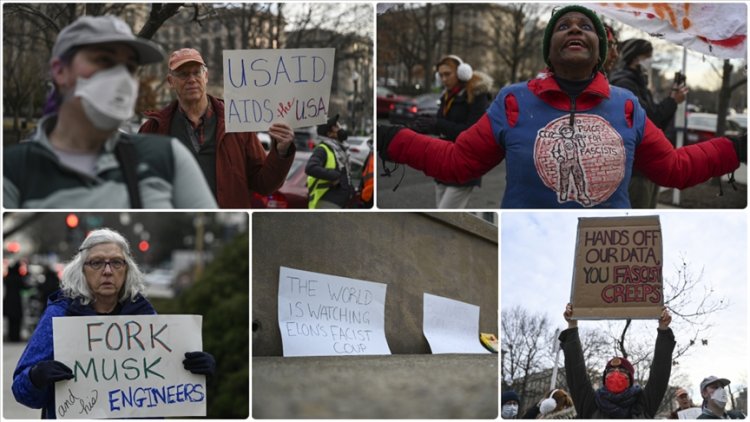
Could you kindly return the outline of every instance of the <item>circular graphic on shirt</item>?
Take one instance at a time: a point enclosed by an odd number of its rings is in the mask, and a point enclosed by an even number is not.
[[[617,189],[625,174],[626,153],[621,135],[603,117],[587,114],[576,114],[574,126],[570,126],[570,116],[566,115],[552,121],[537,132],[534,148],[534,160],[537,171],[544,184],[555,192],[559,203],[571,201],[577,202],[586,207],[598,205],[608,199]]]

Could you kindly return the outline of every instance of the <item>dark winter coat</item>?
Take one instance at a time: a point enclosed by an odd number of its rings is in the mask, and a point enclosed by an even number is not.
[[[647,86],[647,82],[645,78],[639,70],[628,68],[621,68],[612,73],[609,78],[610,84],[627,89],[636,95],[647,116],[657,127],[663,131],[667,129],[674,117],[677,107],[676,101],[672,97],[668,97],[657,104]]]
[[[445,92],[441,97],[436,117],[435,132],[443,139],[454,142],[460,133],[469,128],[480,119],[485,112],[491,101],[490,89],[493,80],[476,71],[477,77],[476,81],[469,84],[453,97],[452,101],[448,101]],[[451,183],[435,179],[439,183],[451,186],[481,186],[481,177],[462,184]],[[469,104],[468,93],[469,88],[473,91],[473,101]]]
[[[561,347],[564,353],[567,384],[579,418],[586,419],[610,419],[611,417],[600,410],[596,403],[596,393],[587,374],[581,345],[577,328],[571,328],[563,331],[560,335]],[[658,330],[654,354],[648,380],[632,408],[631,417],[637,419],[653,419],[666,392],[671,374],[672,360],[672,352],[676,344],[672,330]]]
[[[49,297],[47,307],[21,357],[13,374],[12,390],[16,401],[31,408],[42,408],[42,418],[55,419],[54,385],[41,389],[36,387],[31,381],[29,374],[32,367],[41,361],[54,359],[52,321],[54,317],[94,316],[98,315],[91,305],[83,305],[79,299],[66,298],[59,289]],[[156,312],[150,303],[143,296],[139,295],[132,301],[128,300],[120,305],[118,315],[155,315]]]

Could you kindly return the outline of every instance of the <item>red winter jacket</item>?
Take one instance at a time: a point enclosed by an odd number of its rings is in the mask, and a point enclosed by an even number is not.
[[[270,194],[282,186],[294,159],[294,149],[290,149],[290,156],[282,158],[278,155],[274,142],[267,156],[255,132],[225,133],[224,110],[223,100],[208,95],[217,117],[216,140],[216,173],[217,203],[222,208],[251,208],[251,192],[257,192],[263,195]],[[169,135],[171,121],[177,110],[178,104],[176,100],[162,110],[143,113],[149,118],[142,126],[138,132]]]
[[[408,165],[438,179],[455,182],[461,182],[481,176],[505,159],[505,151],[495,137],[489,117],[486,112],[478,122],[459,135],[455,143],[442,142],[406,129],[400,130],[394,137],[388,147],[387,154],[391,160]],[[647,118],[643,137],[635,151],[634,168],[639,170],[658,185],[683,189],[705,181],[710,178],[728,173],[738,168],[739,161],[731,141],[724,137],[675,149],[663,133]],[[527,83],[531,92],[550,106],[560,110],[571,111],[571,98],[562,91],[550,72],[544,72]],[[598,73],[592,82],[576,99],[575,111],[589,111],[610,96],[610,87],[603,73]],[[519,113],[523,113],[514,97],[505,97],[507,123],[513,126],[517,120]],[[633,109],[631,105],[623,110],[628,120],[632,122]],[[495,102],[504,95],[502,90]],[[547,123],[540,121],[540,127]]]

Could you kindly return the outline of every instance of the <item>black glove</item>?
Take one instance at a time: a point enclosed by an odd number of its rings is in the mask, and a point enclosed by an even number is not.
[[[408,127],[416,132],[424,134],[436,134],[438,131],[437,118],[435,117],[422,115],[417,117]]]
[[[214,357],[206,352],[198,351],[196,352],[189,352],[185,353],[186,360],[185,358],[183,361],[184,368],[194,374],[209,375],[214,375],[216,367],[216,363]]]
[[[46,360],[39,362],[32,367],[29,372],[30,379],[33,385],[38,388],[45,388],[58,381],[71,379],[74,378],[72,370],[62,362],[51,360]]]
[[[390,161],[387,155],[388,146],[399,130],[404,129],[404,127],[399,125],[377,125],[377,151],[381,159],[385,161]]]
[[[738,157],[739,161],[743,163],[747,163],[747,147],[748,143],[747,132],[743,132],[741,135],[735,136],[727,136],[727,138],[731,140],[733,144]]]

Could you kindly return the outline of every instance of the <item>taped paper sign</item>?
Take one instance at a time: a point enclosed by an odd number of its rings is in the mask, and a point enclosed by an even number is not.
[[[479,316],[480,310],[478,306],[430,294],[424,292],[423,307],[423,331],[433,354],[458,353],[490,353],[481,345],[479,337]]]
[[[285,122],[293,128],[317,125],[326,122],[329,108],[329,100],[334,69],[334,48],[325,49],[291,49],[223,50],[223,73],[226,132],[239,132],[266,131],[274,122]]]
[[[357,280],[348,278],[281,267],[279,279],[278,317],[282,340],[284,356],[382,355],[391,353],[385,338],[384,327],[384,311],[386,284]]]
[[[206,376],[193,374],[183,368],[184,353],[202,350],[201,315],[132,315],[128,316],[64,317],[53,318],[54,358],[73,369],[74,379],[55,383],[56,416],[61,419],[120,418],[139,418],[206,415]]]
[[[571,293],[571,302],[573,306],[573,319],[606,319],[627,318],[644,319],[659,318],[664,301],[662,278],[663,255],[661,230],[658,216],[642,216],[644,217],[579,218],[574,269]]]

